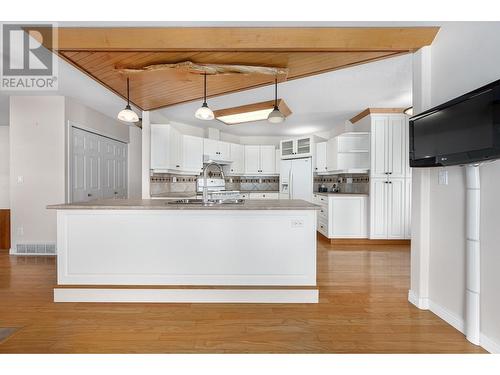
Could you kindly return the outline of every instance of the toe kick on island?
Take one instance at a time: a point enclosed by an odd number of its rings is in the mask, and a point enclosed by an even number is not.
[[[48,207],[57,210],[57,268],[58,286],[54,290],[54,301],[59,302],[174,302],[192,303],[196,302],[265,303],[317,303],[319,298],[316,286],[316,205],[300,200],[278,201],[247,201],[242,205],[230,207],[192,207],[169,205],[157,200],[110,200],[75,204],[58,205]]]

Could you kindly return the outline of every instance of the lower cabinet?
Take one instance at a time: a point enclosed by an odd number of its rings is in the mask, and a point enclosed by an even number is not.
[[[329,238],[367,238],[368,234],[368,222],[367,218],[368,204],[368,199],[367,195],[359,194],[345,195],[341,194],[333,195],[326,195],[314,194],[313,199],[314,203],[318,204],[320,208],[317,213],[317,229],[320,233]]]
[[[411,179],[407,178],[372,178],[370,182],[370,239],[407,239],[410,237],[409,222],[410,219]]]

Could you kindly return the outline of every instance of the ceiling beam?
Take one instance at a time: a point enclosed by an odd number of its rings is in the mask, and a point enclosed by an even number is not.
[[[266,51],[327,52],[350,51],[379,51],[410,52],[431,44],[440,27],[367,27],[301,28],[297,27],[249,28],[185,28],[174,27],[170,28],[58,28],[58,51],[234,51]]]

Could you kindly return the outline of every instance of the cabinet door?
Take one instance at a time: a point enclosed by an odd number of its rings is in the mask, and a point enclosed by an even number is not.
[[[260,174],[275,174],[275,146],[261,145],[260,148]]]
[[[387,150],[388,154],[387,159],[388,163],[387,168],[387,172],[394,178],[405,177],[407,166],[406,162],[408,153],[406,131],[405,127],[406,125],[406,115],[392,115],[388,117],[387,134]]]
[[[331,236],[338,238],[362,238],[366,236],[366,210],[364,197],[330,197],[331,207],[330,213],[331,229]]]
[[[256,145],[244,145],[245,153],[245,174],[259,174],[260,168],[260,146]]]
[[[209,159],[217,159],[218,157],[218,142],[217,140],[209,139],[205,138],[203,142],[204,142],[203,147],[204,147],[203,154],[208,156]]]
[[[295,151],[294,148],[294,140],[284,140],[286,141],[281,141],[280,146],[281,153],[281,157],[285,158],[293,156]]]
[[[240,174],[245,172],[245,165],[244,160],[245,157],[244,146],[239,144],[234,144],[230,143],[230,159],[232,162],[229,167],[229,173],[236,174]]]
[[[174,170],[181,170],[182,158],[182,135],[176,129],[170,128],[169,151],[169,169]]]
[[[388,136],[387,134],[388,120],[387,116],[373,116],[371,130],[371,172],[370,170],[371,177],[386,177],[388,172],[387,160],[388,156]]]
[[[223,160],[232,160],[231,157],[231,144],[227,142],[218,141],[218,159]]]
[[[307,138],[301,138],[296,140],[296,154],[299,155],[306,155],[311,154],[311,146],[312,148],[311,142],[311,138],[309,137],[305,137]]]
[[[281,150],[277,149],[275,151],[275,173],[278,174],[280,173],[280,166],[281,162],[280,151]]]
[[[316,144],[316,162],[315,171],[318,172],[325,172],[328,170],[327,165],[327,142],[321,142]]]
[[[197,174],[203,169],[203,139],[198,137],[183,135],[182,160],[182,167],[183,171],[189,172],[193,172]]]
[[[370,239],[383,239],[387,238],[387,188],[388,184],[386,179],[378,178],[373,178],[370,182]]]
[[[169,169],[170,165],[169,158],[170,136],[170,125],[151,125],[151,169]]]
[[[335,137],[330,139],[327,143],[327,150],[326,148],[327,158],[326,163],[327,171],[332,171],[340,169],[338,163],[338,137]]]
[[[405,179],[400,178],[390,179],[388,182],[387,186],[388,192],[387,197],[388,201],[387,208],[388,209],[387,218],[388,227],[387,234],[387,238],[392,239],[405,239],[405,223],[406,219],[405,214],[405,192],[406,188],[405,183]]]

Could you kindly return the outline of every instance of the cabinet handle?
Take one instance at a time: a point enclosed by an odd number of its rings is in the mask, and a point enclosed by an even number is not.
[[[392,181],[388,181],[389,184],[392,184]]]
[[[176,168],[179,168],[180,166],[181,165],[176,165]]]
[[[319,169],[317,168],[316,166],[315,170]]]
[[[388,172],[389,175],[393,174],[391,173],[393,172]]]
[[[93,195],[89,193],[88,192],[87,196],[90,197]]]
[[[119,192],[114,192],[115,195],[119,194],[117,193]]]

